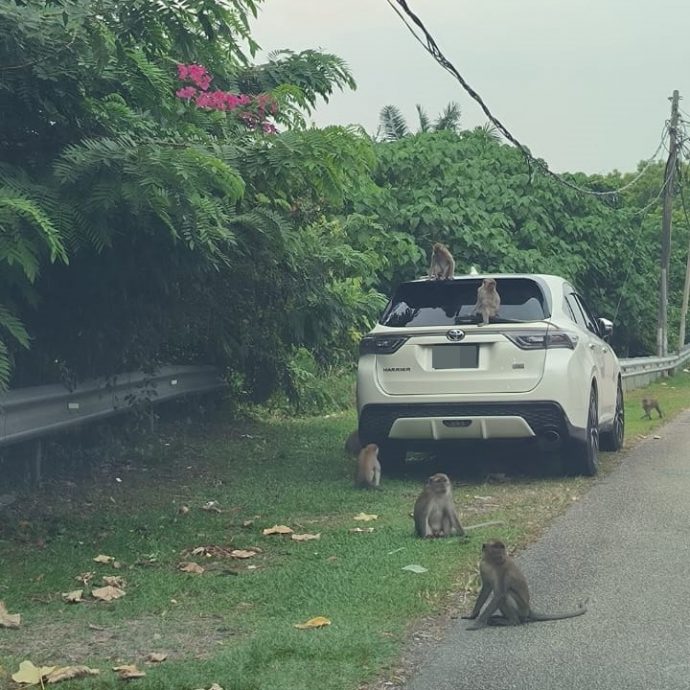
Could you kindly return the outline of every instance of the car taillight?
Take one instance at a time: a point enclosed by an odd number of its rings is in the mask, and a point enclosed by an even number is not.
[[[371,354],[391,354],[397,351],[410,337],[392,336],[365,336],[360,342],[360,355]]]
[[[565,348],[574,350],[578,342],[579,338],[575,333],[557,330],[540,331],[515,331],[504,334],[508,339],[520,348],[526,350],[546,349]]]

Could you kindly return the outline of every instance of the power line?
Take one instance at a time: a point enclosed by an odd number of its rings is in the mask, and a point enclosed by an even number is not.
[[[623,190],[629,188],[630,184],[619,189],[607,191],[594,191],[575,184],[550,170],[546,162],[533,156],[527,147],[520,142],[496,116],[495,117],[481,97],[466,81],[451,62],[444,56],[433,37],[419,18],[409,7],[406,0],[386,0],[413,36],[441,67],[451,74],[461,85],[468,94],[477,102],[484,113],[505,138],[520,150],[530,165],[534,164],[546,174],[561,184],[581,193],[599,197],[614,197]],[[423,38],[419,35],[410,22],[414,23],[423,34]],[[401,10],[394,3],[400,6]]]
[[[664,193],[670,179],[667,175],[663,184],[653,199],[641,209],[639,209],[632,214],[633,218],[638,215],[640,216],[639,223],[639,230],[632,249],[628,266],[623,283],[619,292],[619,297],[614,314],[613,321],[615,324],[619,311],[620,307],[636,256],[637,248],[643,232],[643,225],[647,215],[650,210],[659,200]]]

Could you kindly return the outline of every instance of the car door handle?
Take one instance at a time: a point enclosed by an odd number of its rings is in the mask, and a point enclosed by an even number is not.
[[[592,351],[595,347],[596,346],[592,343],[589,343],[589,347]]]
[[[603,347],[602,350],[604,353],[608,353],[608,349],[607,347]]]

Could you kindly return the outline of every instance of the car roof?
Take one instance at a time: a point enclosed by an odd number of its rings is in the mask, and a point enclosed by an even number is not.
[[[559,283],[568,282],[563,278],[552,274],[502,273],[479,273],[473,274],[455,275],[451,280],[455,281],[472,280],[481,280],[485,278],[502,279],[516,278],[521,279],[533,279],[540,280],[550,285]],[[421,283],[433,280],[425,276],[409,281],[404,281],[410,283]]]

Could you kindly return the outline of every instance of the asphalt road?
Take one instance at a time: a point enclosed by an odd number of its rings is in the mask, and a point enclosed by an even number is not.
[[[468,620],[458,620],[405,688],[411,690],[690,690],[690,413],[686,413],[658,431],[661,440],[647,439],[639,444],[616,471],[596,484],[583,498],[555,522],[541,540],[522,553],[517,560],[528,578],[534,609],[544,612],[573,609],[578,601],[589,597],[587,614],[574,619],[530,624],[514,628],[490,628],[467,632]]]

